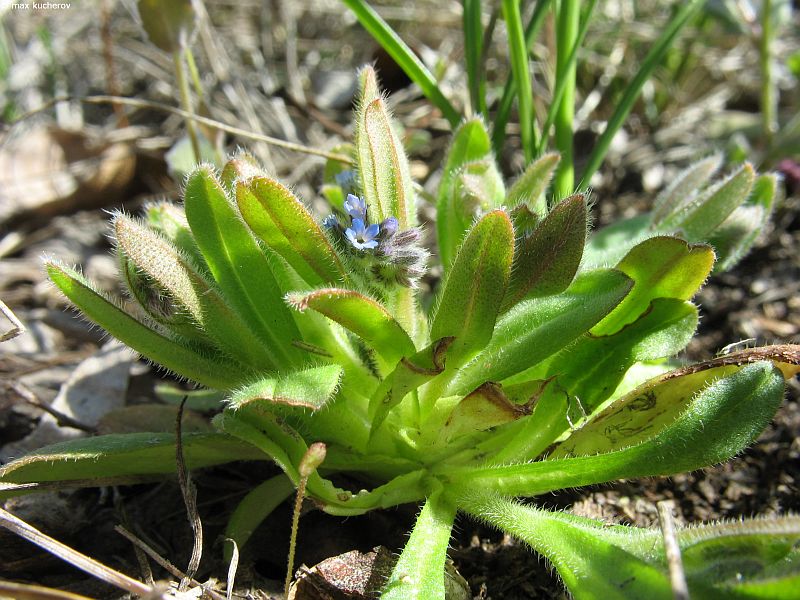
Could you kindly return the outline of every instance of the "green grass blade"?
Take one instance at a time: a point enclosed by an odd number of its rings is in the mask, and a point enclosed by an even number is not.
[[[574,185],[573,141],[574,135],[573,131],[576,69],[574,62],[570,63],[569,54],[576,49],[578,40],[577,36],[580,17],[580,0],[562,0],[558,3],[556,42],[557,49],[556,64],[556,79],[564,88],[556,110],[555,125],[555,145],[562,159],[556,172],[553,189],[557,198],[562,198],[572,194]]]
[[[394,60],[409,77],[413,81],[419,86],[425,96],[436,106],[441,110],[445,117],[454,128],[461,119],[461,115],[446,98],[439,87],[434,77],[409,47],[404,43],[393,29],[363,0],[342,0],[343,4],[349,8],[368,32]]]
[[[636,75],[629,85],[591,154],[579,185],[579,189],[584,189],[603,161],[610,147],[612,140],[623,124],[629,114],[645,83],[656,68],[679,33],[699,8],[704,4],[706,0],[690,0],[680,6],[678,11],[667,25],[659,38],[644,60]]]
[[[556,76],[555,86],[543,127],[536,154],[541,155],[545,150],[547,145],[550,129],[555,121],[556,115],[561,105],[568,86],[569,79]],[[581,47],[585,38],[597,0],[590,0],[580,24],[580,28],[576,36],[569,55],[566,60],[564,68],[567,72],[574,70],[577,60],[578,51]],[[573,105],[574,103],[574,92],[573,94]]]
[[[50,278],[66,297],[85,313],[88,318],[99,325],[113,336],[154,362],[178,374],[209,387],[219,389],[229,389],[241,383],[241,379],[248,371],[241,364],[231,361],[224,364],[210,358],[205,357],[151,329],[124,311],[115,303],[94,290],[87,280],[77,272],[62,265],[49,263],[46,267]]]
[[[526,163],[530,162],[533,158],[536,145],[534,115],[531,81],[528,63],[528,55],[526,42],[521,19],[519,0],[503,0],[501,6],[508,32],[509,54],[513,77],[516,81],[519,117],[522,143]]]
[[[505,128],[508,122],[514,98],[517,93],[517,80],[511,75],[506,82],[493,122],[492,145],[496,154],[500,157],[505,139]],[[524,33],[525,47],[529,51],[544,22],[545,17],[552,0],[539,0]]]
[[[466,68],[472,111],[486,116],[487,112],[485,94],[485,79],[481,61],[483,50],[483,37],[481,0],[463,0],[463,24]]]

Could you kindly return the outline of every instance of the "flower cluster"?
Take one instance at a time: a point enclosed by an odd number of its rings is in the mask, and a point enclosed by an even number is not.
[[[369,224],[366,203],[363,199],[353,194],[348,194],[343,207],[349,220],[348,226],[343,226],[338,215],[332,214],[323,220],[323,224],[350,254],[355,254],[356,258],[373,258],[369,271],[378,282],[386,284],[395,283],[408,287],[414,287],[416,283],[424,274],[428,253],[421,245],[421,231],[415,227],[400,232],[398,219],[391,215],[380,223]]]

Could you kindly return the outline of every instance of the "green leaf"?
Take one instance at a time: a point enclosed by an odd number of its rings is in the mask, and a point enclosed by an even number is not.
[[[553,295],[563,292],[573,280],[580,264],[586,239],[588,217],[585,198],[582,194],[577,194],[565,199],[558,204],[554,208],[532,233],[518,241],[508,290],[503,301],[503,311],[507,310],[525,298]]]
[[[545,217],[547,213],[547,204],[545,193],[560,159],[560,154],[554,153],[546,153],[528,165],[525,170],[517,179],[510,189],[507,196],[507,206],[512,207],[525,203],[540,219]]]
[[[224,536],[233,540],[240,551],[260,524],[285,500],[294,492],[294,486],[289,478],[284,475],[278,475],[265,481],[249,491],[245,497],[241,500],[229,517]],[[231,545],[226,543],[224,561],[230,561],[232,554]]]
[[[443,444],[448,444],[456,438],[479,431],[484,431],[516,420],[530,413],[530,404],[517,403],[509,398],[502,386],[494,383],[485,383],[459,401],[450,414],[439,433],[439,438]]]
[[[717,523],[683,529],[677,532],[684,568],[689,585],[698,584],[712,587],[721,595],[726,591],[735,595],[737,591],[745,597],[780,598],[796,597],[798,593],[790,594],[788,590],[797,590],[796,584],[800,577],[800,558],[797,551],[797,545],[800,540],[800,517],[790,515],[723,523]]]
[[[673,299],[656,299],[639,319],[611,336],[585,336],[547,362],[544,369],[534,369],[535,373],[524,373],[505,382],[503,387],[535,377],[546,383],[538,393],[533,414],[512,439],[503,441],[491,454],[497,463],[536,458],[571,426],[568,417],[580,419],[582,415],[590,414],[613,393],[629,368],[638,361],[652,360],[676,354],[690,341],[697,324],[698,317],[696,308],[690,303]]]
[[[613,393],[630,366],[637,362],[659,359],[672,356],[683,350],[692,338],[698,322],[698,309],[689,302],[671,298],[658,298],[653,300],[648,308],[637,320],[610,336],[588,336],[580,340],[576,345],[555,359],[550,374],[558,376],[559,384],[573,396],[579,399],[584,410],[589,414]]]
[[[144,28],[151,42],[160,49],[170,53],[182,49],[189,40],[196,26],[196,14],[191,0],[138,0],[137,7]]]
[[[188,390],[180,388],[172,384],[164,383],[157,383],[154,387],[154,393],[159,400],[167,404],[174,405],[180,405],[185,399],[185,407],[190,410],[201,412],[208,412],[215,411],[221,408],[226,396],[224,392],[218,390],[208,389],[202,389]]]
[[[355,147],[361,186],[370,219],[374,223],[379,223],[391,216],[397,217],[401,231],[417,224],[415,196],[409,170],[408,162],[403,146],[393,128],[393,123],[383,97],[364,96],[361,100],[361,105],[357,115]],[[372,85],[365,85],[365,93],[372,94],[377,92]],[[364,76],[369,80],[370,76],[367,72]]]
[[[230,309],[225,300],[180,252],[158,234],[124,215],[118,215],[114,220],[115,240],[126,257],[164,289],[177,304],[188,312],[194,323],[226,352],[239,361],[256,368],[274,368],[269,350],[250,330],[247,325]]]
[[[650,564],[614,543],[625,534],[632,538],[646,538],[654,547],[660,543],[649,531],[613,526],[568,514],[543,510],[532,506],[524,506],[514,501],[497,497],[483,496],[474,493],[466,495],[458,504],[472,515],[523,541],[546,558],[556,569],[572,597],[578,600],[603,598],[607,600],[646,598],[669,600],[673,597],[669,579],[664,569]]]
[[[225,297],[270,351],[273,364],[279,367],[299,364],[303,361],[300,353],[290,343],[301,338],[273,275],[267,258],[233,206],[210,168],[201,167],[191,175],[186,184],[185,201],[186,215],[195,238],[215,279],[220,286]]]
[[[558,489],[605,482],[616,479],[668,475],[697,469],[729,459],[753,442],[773,417],[782,400],[784,391],[784,375],[771,361],[744,365],[737,371],[699,389],[683,389],[688,395],[697,392],[687,408],[671,423],[643,442],[632,446],[624,447],[633,441],[636,431],[624,432],[624,437],[611,442],[618,450],[602,454],[562,458],[549,457],[545,460],[523,464],[482,468],[468,467],[449,468],[447,475],[454,485],[482,488],[511,496],[534,496]],[[639,426],[647,427],[646,421]]]
[[[707,241],[714,247],[719,258],[713,272],[721,272],[731,269],[750,249],[763,231],[774,208],[778,194],[778,179],[775,174],[771,173],[756,177],[750,197],[746,203],[735,210],[714,232]]]
[[[174,433],[134,433],[130,434],[116,434],[71,440],[42,448],[11,462],[0,468],[0,481],[7,483],[49,482],[64,481],[80,481],[80,485],[91,485],[95,479],[98,485],[104,485],[101,480],[115,477],[168,474],[176,471],[175,437]],[[251,446],[223,433],[185,433],[182,437],[182,445],[187,468],[193,469],[241,460],[257,460],[263,458],[263,454]]]
[[[428,497],[413,529],[410,537],[381,594],[381,600],[445,600],[445,565],[450,537],[456,514],[455,505],[438,490]]]
[[[277,409],[281,407],[307,409],[314,411],[321,409],[337,391],[343,372],[342,366],[337,365],[318,366],[284,374],[279,377],[259,379],[233,392],[229,400],[229,408],[235,411],[248,406],[260,406],[270,409]]]
[[[445,367],[445,360],[454,338],[449,337],[437,340],[422,350],[411,356],[401,359],[393,371],[383,380],[370,399],[368,414],[371,425],[371,433],[373,437],[379,429],[389,412],[396,406],[410,393],[442,373]]]
[[[583,268],[599,268],[608,265],[615,265],[635,246],[653,235],[649,227],[650,223],[650,217],[647,213],[630,218],[618,221],[591,234],[584,250],[583,261]]]
[[[574,598],[596,598],[598,593],[609,599],[672,597],[669,581],[662,533],[656,529],[614,525],[562,512],[548,511],[506,499],[465,491],[457,501],[460,508],[525,542],[548,559],[557,569]],[[731,598],[795,598],[800,568],[797,552],[793,547],[800,536],[800,518],[790,516],[756,519],[718,524],[703,524],[677,529],[677,539],[691,597],[702,599]]]
[[[535,365],[549,356],[557,352],[586,332],[613,309],[628,293],[634,283],[624,274],[615,270],[598,270],[581,274],[564,293],[556,296],[527,300],[517,305],[498,320],[494,334],[486,348],[469,363],[462,368],[450,387],[452,394],[466,394],[485,381],[500,381]]]
[[[694,396],[721,378],[731,376],[741,370],[743,365],[757,361],[772,360],[788,378],[800,371],[795,363],[800,361],[800,356],[789,347],[778,346],[746,350],[742,352],[724,356],[669,372],[646,382],[625,395],[615,400],[599,413],[592,415],[588,422],[554,450],[550,456],[557,457],[570,456],[609,451],[642,442],[652,437],[675,420],[690,407]],[[782,356],[783,348],[789,348],[789,356]]]
[[[145,221],[148,226],[161,234],[168,240],[185,256],[192,261],[193,265],[201,272],[208,273],[208,268],[202,255],[193,237],[183,209],[174,203],[165,201],[146,205],[145,210]]]
[[[454,174],[452,185],[448,187],[449,197],[443,199],[439,206],[440,210],[437,214],[437,218],[445,219],[438,232],[444,236],[447,258],[447,262],[442,261],[447,272],[465,235],[477,218],[501,206],[505,197],[504,186],[501,175],[493,159],[489,157],[462,165]]]
[[[219,389],[229,389],[236,386],[249,371],[242,365],[230,360],[223,363],[213,358],[204,356],[185,346],[155,331],[122,310],[117,302],[110,300],[95,290],[79,273],[62,265],[49,262],[46,266],[49,277],[68,299],[74,303],[87,317],[107,331],[113,336],[154,362],[176,373],[207,386]]]
[[[673,180],[659,195],[654,202],[651,218],[654,226],[659,227],[661,223],[690,203],[697,195],[699,191],[722,166],[722,154],[714,154],[696,163],[679,173]]]
[[[289,263],[310,286],[340,282],[345,278],[345,271],[332,245],[310,213],[291,191],[275,180],[264,177],[258,177],[237,184],[236,189],[237,204],[244,220],[256,235]]]
[[[712,249],[705,245],[693,245],[677,238],[662,236],[657,236],[643,241],[629,251],[616,268],[628,275],[635,283],[631,292],[616,309],[591,330],[593,335],[607,335],[620,330],[623,326],[636,320],[647,308],[654,298],[672,298],[687,300],[692,297],[706,279],[711,270],[715,257]]]
[[[458,176],[466,165],[478,161],[493,160],[490,140],[484,122],[476,117],[465,121],[455,131],[446,159],[438,192],[436,225],[439,250],[442,264],[446,266],[453,260],[464,233],[472,221],[473,215],[464,209],[456,192]]]
[[[380,303],[367,296],[351,290],[327,288],[305,294],[295,293],[287,295],[287,301],[296,309],[302,311],[310,308],[335,321],[364,340],[389,363],[394,363],[404,356],[409,356],[415,352],[414,344],[404,329]]]
[[[755,179],[755,171],[749,163],[745,163],[742,167],[732,174],[729,178],[710,188],[698,196],[661,224],[661,229],[670,228],[679,229],[683,231],[687,239],[691,241],[699,241],[707,239],[724,220],[738,207],[743,204],[749,195]]]
[[[503,210],[496,210],[483,217],[469,232],[445,278],[432,319],[430,332],[431,338],[456,337],[448,353],[448,368],[458,367],[486,345],[491,337],[510,276],[514,247],[514,231],[508,215]]]

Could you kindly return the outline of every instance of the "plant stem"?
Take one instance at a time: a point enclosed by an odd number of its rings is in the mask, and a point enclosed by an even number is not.
[[[182,109],[193,116],[194,114],[190,96],[189,84],[187,80],[183,63],[181,49],[173,51],[173,61],[176,77],[178,84]],[[196,125],[193,118],[186,118],[187,131],[189,136],[196,162],[200,163],[201,159],[200,149],[197,136]]]
[[[776,104],[775,88],[772,75],[772,65],[771,46],[774,35],[772,14],[772,0],[764,0],[761,7],[761,34],[759,42],[761,77],[761,109],[763,133],[768,146],[772,143],[773,134],[777,131]]]
[[[576,68],[575,61],[570,61],[570,55],[576,43],[580,21],[580,0],[560,0],[557,16],[557,40],[556,81],[564,87],[558,106],[555,119],[555,146],[562,156],[555,176],[553,188],[556,196],[562,198],[571,194],[574,186],[573,137]]]

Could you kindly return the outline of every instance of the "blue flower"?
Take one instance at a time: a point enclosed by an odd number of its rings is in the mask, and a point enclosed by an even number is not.
[[[333,213],[323,219],[322,224],[325,228],[332,229],[338,229],[340,225],[337,217]]]
[[[345,235],[353,247],[360,250],[373,249],[377,247],[379,243],[377,239],[380,232],[380,226],[377,224],[373,224],[367,227],[362,219],[358,218],[353,218],[351,227],[345,230]]]
[[[367,207],[365,201],[361,198],[352,194],[348,194],[347,198],[344,203],[344,209],[353,220],[360,219],[363,224],[366,220]]]
[[[380,224],[381,230],[381,238],[385,240],[391,239],[398,231],[399,223],[396,217],[391,216],[386,219]]]

